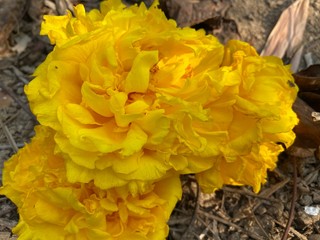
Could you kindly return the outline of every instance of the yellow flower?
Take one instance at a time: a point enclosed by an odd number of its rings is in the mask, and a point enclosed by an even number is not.
[[[105,189],[122,186],[129,184],[130,189],[144,189],[150,183],[176,171],[189,172],[199,172],[212,167],[211,157],[219,154],[219,143],[228,136],[224,131],[209,132],[205,127],[200,135],[193,127],[204,121],[208,126],[216,120],[209,118],[210,112],[206,105],[211,98],[212,87],[207,72],[219,69],[223,55],[223,47],[214,36],[206,36],[204,31],[198,31],[188,28],[178,29],[174,21],[166,19],[165,15],[153,5],[149,10],[143,5],[126,8],[119,0],[101,2],[101,11],[95,10],[85,14],[82,4],[75,8],[75,18],[68,14],[62,17],[46,16],[42,29],[42,34],[48,34],[52,43],[56,43],[55,48],[35,72],[35,78],[25,89],[33,112],[41,124],[50,127],[56,131],[54,138],[57,145],[56,151],[63,153],[66,160],[67,176],[69,181],[87,183],[93,179],[96,186]]]
[[[94,9],[87,14],[81,4],[75,8],[75,16],[46,16],[41,30],[57,45],[35,72],[35,79],[25,88],[32,110],[41,124],[54,129],[55,151],[61,154],[66,162],[66,174],[69,182],[88,183],[93,180],[95,185],[102,189],[127,186],[132,194],[148,189],[152,182],[179,173],[184,174],[195,173],[204,191],[210,192],[227,184],[239,185],[248,184],[258,191],[266,176],[266,170],[275,168],[277,156],[283,149],[278,143],[290,146],[295,138],[292,129],[297,123],[297,118],[291,107],[298,90],[288,69],[277,57],[260,57],[250,45],[239,41],[230,41],[224,48],[214,37],[189,28],[178,29],[174,21],[166,19],[163,13],[153,5],[149,10],[143,4],[127,8],[118,0],[102,1],[100,11]]]
[[[164,240],[168,233],[168,227],[166,223],[178,199],[181,195],[181,186],[178,175],[165,179],[153,184],[143,193],[131,194],[127,186],[103,190],[97,187],[91,182],[85,184],[68,182],[66,175],[63,158],[54,154],[53,130],[39,125],[36,129],[36,135],[30,143],[5,163],[3,175],[3,186],[0,190],[0,194],[4,194],[8,197],[17,205],[20,216],[19,222],[13,231],[19,235],[19,239],[34,240],[38,239],[59,240],[69,239],[84,240],[90,239],[95,240],[102,239],[125,240],[129,239],[138,240],[158,240]]]
[[[295,136],[292,129],[299,122],[292,108],[298,90],[288,67],[283,65],[282,61],[275,57],[260,57],[249,44],[234,40],[227,43],[225,47],[225,53],[222,65],[220,69],[209,74],[215,87],[212,105],[212,115],[216,120],[216,128],[228,131],[228,141],[221,147],[222,155],[215,160],[212,168],[196,175],[204,191],[209,192],[222,187],[223,184],[242,185],[251,185],[255,192],[259,192],[261,183],[265,182],[267,169],[275,169],[278,154],[283,150],[281,143],[288,147],[293,143]],[[216,78],[218,74],[220,78]]]

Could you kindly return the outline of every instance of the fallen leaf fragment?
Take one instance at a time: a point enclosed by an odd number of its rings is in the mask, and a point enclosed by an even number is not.
[[[269,36],[266,44],[264,48],[261,53],[261,55],[266,56],[270,55],[277,56],[282,58],[286,55],[289,59],[294,59],[292,68],[291,68],[294,72],[297,70],[298,66],[297,62],[300,62],[302,51],[301,47],[303,47],[303,35],[307,21],[308,15],[309,4],[309,0],[298,0],[283,11],[277,23],[273,29]]]

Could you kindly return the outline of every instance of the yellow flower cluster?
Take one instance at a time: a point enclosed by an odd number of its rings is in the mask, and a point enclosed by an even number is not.
[[[258,192],[265,181],[268,169],[273,170],[276,166],[277,158],[280,152],[284,150],[282,145],[289,147],[295,139],[295,135],[292,129],[298,122],[296,115],[291,108],[298,90],[288,67],[283,65],[282,60],[275,57],[260,57],[252,46],[243,42],[232,40],[227,43],[224,49],[224,57],[220,68],[216,71],[209,72],[208,75],[213,86],[211,94],[211,102],[206,106],[210,111],[210,117],[211,121],[209,126],[204,123],[200,125],[202,130],[206,130],[208,135],[208,129],[215,133],[219,131],[225,132],[226,136],[218,146],[220,151],[218,156],[213,159],[210,169],[199,173],[196,176],[202,189],[207,192],[220,188],[223,184],[242,185],[251,185],[254,191]]]
[[[19,209],[20,219],[14,231],[19,235],[21,240],[41,239],[52,240],[84,240],[88,239],[97,240],[104,240],[108,239],[123,240],[131,239],[136,240],[149,239],[164,240],[168,233],[168,227],[166,223],[181,193],[181,185],[178,175],[163,179],[151,185],[144,193],[135,195],[130,193],[128,187],[118,187],[105,190],[99,188],[92,183],[71,183],[67,180],[64,160],[61,156],[54,154],[54,131],[44,126],[37,126],[36,134],[31,143],[21,150],[6,163],[3,179],[4,186],[0,193],[9,196]]]
[[[21,218],[15,231],[25,239],[65,239],[164,239],[168,232],[167,221],[175,204],[181,195],[180,174],[195,174],[203,191],[210,192],[220,188],[225,184],[252,186],[255,192],[259,191],[261,184],[265,182],[267,170],[275,168],[278,154],[284,149],[281,145],[290,146],[296,137],[292,131],[298,120],[291,107],[298,91],[288,68],[276,57],[260,57],[249,44],[238,41],[230,41],[224,47],[215,37],[190,28],[178,28],[174,21],[166,19],[165,15],[154,5],[147,9],[145,5],[126,7],[118,0],[110,0],[101,2],[100,10],[85,11],[83,5],[75,6],[75,18],[69,13],[65,16],[45,16],[41,34],[47,35],[55,48],[35,72],[35,77],[25,89],[31,108],[41,125],[36,131],[36,135],[32,142],[5,164],[3,187],[0,191],[17,203]]]
[[[214,119],[210,117],[210,108],[206,107],[212,99],[212,88],[208,72],[218,70],[223,57],[223,47],[214,36],[206,36],[204,32],[188,28],[182,29],[177,28],[174,21],[168,21],[163,13],[154,6],[149,10],[143,5],[126,8],[117,1],[106,1],[101,4],[101,12],[94,10],[86,14],[81,4],[75,8],[76,19],[69,15],[64,17],[46,16],[42,30],[56,46],[53,52],[49,54],[46,60],[35,72],[35,78],[25,89],[33,112],[41,124],[50,127],[56,131],[55,138],[58,152],[65,155],[68,181],[86,183],[93,180],[96,186],[105,189],[129,184],[130,188],[144,189],[148,184],[176,171],[195,172],[206,170],[212,166],[212,161],[205,158],[221,154],[218,145],[226,135],[219,130],[211,139],[198,133],[195,125],[214,123]]]

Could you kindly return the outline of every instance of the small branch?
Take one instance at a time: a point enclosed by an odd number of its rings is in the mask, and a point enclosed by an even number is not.
[[[289,178],[287,178],[282,181],[278,183],[271,186],[271,187],[260,192],[259,196],[266,198],[270,197],[271,195],[283,187],[289,182]],[[253,213],[262,203],[263,202],[258,202],[258,203],[254,205],[253,209]]]
[[[213,239],[216,240],[221,240],[220,235],[219,237],[218,232],[217,228],[216,231],[211,228],[210,225],[205,223],[201,218],[197,218],[199,222],[203,224],[205,226],[206,226],[205,230],[199,235],[199,239],[203,239],[206,235],[206,234],[209,230],[213,236]],[[211,223],[215,224],[213,223],[217,224],[217,222],[218,221],[210,219],[214,222]]]
[[[253,218],[257,224],[260,229],[263,233],[265,235],[266,239],[270,239],[270,236],[269,235],[264,228],[259,220],[254,213],[252,214]],[[272,239],[275,239],[272,237],[271,235]]]
[[[231,222],[219,217],[212,214],[207,213],[201,210],[200,209],[200,213],[208,218],[213,219],[226,225],[233,227],[238,230],[246,234],[250,237],[256,240],[261,240],[261,237],[256,235],[255,233],[248,231]]]
[[[290,227],[290,231],[300,239],[303,240],[307,240],[309,239],[302,234],[296,230],[294,228]],[[274,219],[273,221],[280,226],[284,228],[286,227],[280,222]]]
[[[0,119],[0,126],[2,129],[8,141],[12,148],[15,152],[18,152],[19,149],[12,135],[7,127],[3,122],[1,118]]]
[[[224,186],[223,189],[224,191],[237,193],[248,196],[261,199],[262,200],[264,200],[270,202],[279,203],[279,200],[270,198],[270,197],[261,196],[252,192],[248,191],[245,191],[241,189],[238,189],[230,187]]]
[[[286,226],[284,235],[282,236],[281,240],[286,240],[288,236],[288,234],[294,218],[295,208],[295,204],[297,196],[297,166],[296,159],[297,158],[293,157],[293,191],[291,204],[289,216],[288,221]]]
[[[31,118],[33,120],[37,122],[37,120],[35,116],[33,115],[28,106],[21,101],[7,86],[0,81],[0,88],[1,88],[13,99],[18,103],[21,107]]]
[[[1,144],[0,146],[0,150],[5,150],[13,148],[12,147],[12,145],[8,144]],[[22,143],[16,143],[16,146],[19,148],[21,148],[26,144]]]
[[[200,188],[197,182],[195,182],[197,188],[196,193],[196,204],[195,209],[192,216],[191,220],[186,230],[182,236],[181,239],[187,239],[187,236],[190,231],[191,227],[193,226],[196,219],[197,219],[197,215],[199,210],[200,203],[199,205],[200,193]]]
[[[11,206],[9,207],[8,207],[5,209],[0,210],[0,217],[1,217],[11,212],[11,211],[16,209],[16,207]]]

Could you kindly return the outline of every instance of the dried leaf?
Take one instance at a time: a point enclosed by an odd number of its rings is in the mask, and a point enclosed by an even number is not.
[[[303,49],[304,48],[303,45],[300,45],[300,46],[297,50],[293,55],[290,61],[291,67],[290,67],[292,71],[292,72],[296,72],[299,68],[300,62],[302,57]]]
[[[23,52],[27,48],[28,44],[31,40],[31,38],[27,35],[23,33],[21,33],[16,37],[15,41],[16,39],[16,44],[13,48],[12,46],[12,50],[18,53],[19,54]]]
[[[305,28],[308,16],[309,0],[298,0],[286,9],[281,15],[277,23],[270,34],[264,49],[262,50],[261,55],[267,56],[268,55],[272,55],[277,56],[281,58],[285,56],[285,53],[289,58],[293,58],[298,51],[301,47]],[[297,70],[297,58],[300,63],[301,55],[301,49],[300,51],[300,57],[299,55],[295,57],[295,67]]]
[[[293,109],[297,114],[300,121],[298,125],[294,128],[294,132],[296,133],[297,137],[294,145],[298,147],[313,148],[317,148],[320,144],[320,122],[317,122],[313,121],[313,115],[312,117],[313,112],[316,112],[311,107],[302,100],[299,98],[297,98],[293,106]]]
[[[300,94],[299,92],[299,97],[304,101],[311,107],[316,111],[320,111],[320,94],[311,92],[301,92]]]
[[[313,65],[297,73],[293,74],[293,76],[295,79],[296,84],[299,86],[300,92],[306,91],[307,92],[311,92],[320,91],[320,64],[315,64],[317,65]]]

